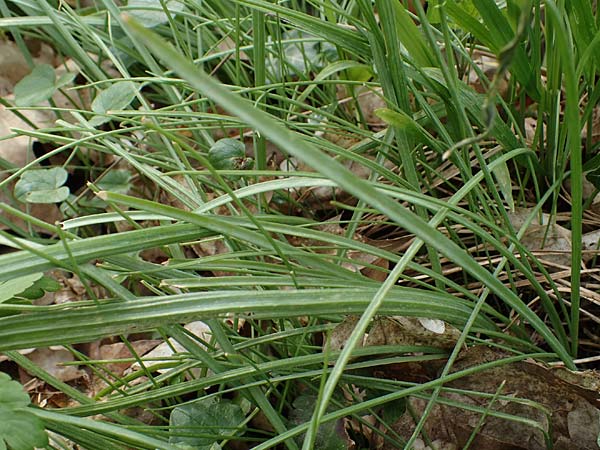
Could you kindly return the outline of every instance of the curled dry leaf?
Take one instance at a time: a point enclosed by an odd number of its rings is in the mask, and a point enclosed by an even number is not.
[[[527,229],[522,237],[521,242],[527,249],[533,252],[545,252],[539,255],[540,259],[546,260],[562,266],[571,267],[571,234],[570,230],[555,223],[550,224],[550,216],[544,212],[540,220],[539,216],[535,217]],[[582,238],[583,260],[585,262],[590,260],[600,252],[600,229],[583,234]],[[512,227],[517,231],[523,226],[531,213],[531,209],[520,208],[516,210],[515,213],[509,213]]]
[[[557,224],[551,224],[547,226],[543,225],[533,225],[529,227],[521,239],[521,242],[525,247],[533,252],[543,252],[539,258],[568,268],[571,264],[571,231]]]

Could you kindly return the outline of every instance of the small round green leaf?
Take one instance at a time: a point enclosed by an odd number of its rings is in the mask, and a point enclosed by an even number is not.
[[[57,88],[55,83],[56,75],[53,67],[47,64],[43,64],[35,67],[32,72],[17,83],[14,89],[15,99],[16,106],[32,106],[37,105],[48,99],[53,95]]]
[[[132,176],[130,170],[120,170],[117,169],[109,171],[96,185],[100,190],[101,190],[119,193],[127,193],[131,187],[131,178]]]
[[[228,138],[223,138],[216,142],[210,149],[208,153],[208,160],[213,167],[218,170],[244,170],[252,167],[254,163],[254,159],[246,157],[245,150],[245,145],[239,140]]]
[[[202,399],[176,407],[172,412],[170,418],[170,427],[172,434],[169,440],[169,444],[176,444],[182,446],[190,446],[197,450],[210,450],[213,445],[227,436],[232,436],[236,434],[245,418],[241,408],[237,405],[228,400],[221,400],[217,398]]]
[[[92,111],[101,115],[106,114],[113,110],[121,110],[127,107],[135,97],[140,85],[130,81],[121,81],[115,83],[108,88],[100,92],[93,101],[91,107]],[[101,116],[99,115],[92,118],[89,122],[91,126],[98,126],[111,120],[110,117]]]
[[[61,167],[56,167],[50,169],[32,170],[24,173],[16,184],[14,191],[15,197],[21,201],[31,203],[57,203],[66,199],[69,194],[69,188],[62,186],[67,180],[68,174],[66,170]]]

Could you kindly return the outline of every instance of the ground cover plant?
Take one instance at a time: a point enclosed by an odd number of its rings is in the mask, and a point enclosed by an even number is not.
[[[1,0],[0,187],[0,448],[322,449],[597,448],[600,432],[598,360],[598,166],[599,35],[596,2],[458,0],[419,2],[379,0],[171,0],[87,1]]]

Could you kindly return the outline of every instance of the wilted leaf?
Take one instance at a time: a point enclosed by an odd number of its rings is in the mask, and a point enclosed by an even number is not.
[[[61,167],[55,167],[50,169],[31,170],[24,173],[16,184],[14,191],[15,197],[21,201],[31,203],[57,203],[66,199],[69,194],[69,188],[62,186],[66,181],[68,177],[67,171]]]
[[[183,3],[177,0],[129,0],[128,5],[128,13],[139,22],[146,27],[150,28],[168,22],[168,17],[163,8],[163,3],[172,16],[182,11],[184,6]]]
[[[31,73],[18,82],[14,89],[15,103],[18,106],[35,106],[50,98],[57,88],[55,83],[56,75],[53,67],[47,64],[43,64],[35,67]]]
[[[171,436],[168,443],[188,446],[192,446],[196,450],[210,450],[212,445],[227,436],[234,436],[239,432],[241,425],[245,418],[243,411],[239,406],[228,400],[220,400],[214,397],[202,399],[176,407],[170,414],[170,428]]]
[[[30,450],[36,447],[45,447],[48,443],[48,438],[44,428],[43,422],[27,409],[30,402],[29,396],[24,391],[22,385],[10,379],[8,375],[0,372],[0,450],[6,450],[7,446],[12,450]]]
[[[92,111],[100,115],[94,116],[89,122],[94,127],[110,121],[109,117],[101,116],[115,110],[121,110],[127,107],[135,97],[140,86],[132,81],[120,81],[113,84],[108,88],[100,92],[93,101],[91,107]]]

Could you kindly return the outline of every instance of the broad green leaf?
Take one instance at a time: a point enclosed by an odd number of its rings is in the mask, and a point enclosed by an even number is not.
[[[111,170],[97,182],[95,184],[98,189],[105,191],[120,193],[127,193],[131,187],[131,172],[128,170],[122,170],[114,169],[116,170]],[[79,200],[78,205],[88,208],[94,208],[103,209],[107,207],[107,203],[97,197],[91,198],[83,198]],[[63,204],[66,211],[68,211],[69,205]]]
[[[93,101],[91,107],[92,111],[98,114],[106,114],[113,110],[120,110],[126,108],[135,97],[140,85],[130,81],[120,81],[113,84],[108,88],[100,92]],[[98,126],[111,120],[110,118],[98,115],[92,118],[89,122],[91,126]]]
[[[275,79],[270,81],[282,80],[284,73],[295,74],[302,74],[322,68],[329,62],[335,61],[338,55],[334,46],[330,43],[307,33],[296,30],[284,33],[281,42],[281,58],[270,55],[267,63],[270,71],[275,75]],[[285,65],[286,71],[282,70]]]
[[[0,303],[4,302],[11,299],[16,295],[21,293],[30,287],[38,280],[44,275],[41,273],[37,273],[35,274],[28,275],[3,282],[0,282]]]
[[[20,384],[15,381],[11,380],[9,376],[0,371],[0,450],[6,450],[7,446],[11,450],[30,450],[36,447],[45,447],[48,443],[48,438],[44,428],[43,422],[31,412],[27,410],[30,401],[29,397]]]
[[[37,280],[29,287],[23,291],[19,293],[19,297],[23,297],[32,300],[40,298],[47,292],[56,292],[61,288],[61,284],[53,278],[47,276],[43,276]]]
[[[72,82],[75,78],[76,77],[76,73],[72,72],[67,72],[63,74],[57,79],[55,87],[57,88],[57,89],[67,85]]]
[[[245,417],[240,407],[228,400],[221,400],[214,397],[202,399],[176,407],[170,415],[170,430],[172,434],[169,440],[169,444],[177,444],[184,447],[188,446],[196,450],[210,450],[214,444],[226,437],[236,435]]]
[[[15,99],[16,106],[33,106],[38,105],[52,96],[57,88],[55,83],[56,75],[53,67],[47,64],[43,64],[35,67],[32,72],[17,83],[14,89]]]
[[[106,174],[96,185],[98,189],[113,192],[127,193],[131,187],[131,178],[132,176],[130,170],[120,170],[109,170]]]
[[[67,171],[61,167],[55,167],[50,169],[31,170],[24,173],[16,184],[14,191],[15,197],[21,201],[29,203],[57,203],[66,199],[69,194],[69,188],[62,185],[66,182],[68,175]]]
[[[363,287],[287,290],[283,296],[280,291],[262,290],[227,290],[202,292],[156,297],[141,297],[132,302],[104,302],[97,306],[79,307],[67,310],[52,307],[40,312],[21,314],[18,319],[13,316],[0,319],[0,351],[61,344],[88,342],[102,337],[144,330],[171,323],[185,322],[191,317],[198,321],[223,316],[227,314],[252,312],[255,319],[266,318],[295,317],[299,315],[361,314],[377,290],[376,286],[370,285]],[[448,293],[429,291],[398,286],[391,291],[379,311],[380,314],[438,318],[456,326],[463,324],[472,312],[472,304]],[[486,314],[480,313],[474,324],[479,329],[493,332],[498,329]]]
[[[168,21],[168,17],[164,10],[162,5],[164,4],[166,8],[171,14],[172,18],[177,13],[182,11],[184,6],[183,3],[177,0],[129,0],[128,5],[128,13],[145,26],[151,28],[159,25]]]

